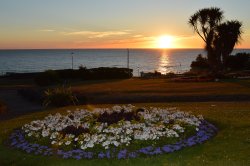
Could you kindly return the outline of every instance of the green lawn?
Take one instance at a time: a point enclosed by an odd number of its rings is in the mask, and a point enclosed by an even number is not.
[[[89,81],[77,84],[72,84],[72,90],[76,92],[82,93],[104,95],[116,94],[117,95],[135,95],[139,94],[144,95],[152,95],[152,94],[168,96],[184,96],[201,95],[199,96],[206,95],[204,96],[211,95],[229,95],[246,94],[250,94],[250,80],[222,80],[219,82],[181,82],[177,83],[172,81],[168,79],[147,79],[133,78],[131,79],[120,80],[98,81]]]
[[[189,148],[184,149],[180,151],[168,154],[146,158],[142,158],[123,160],[98,160],[100,159],[92,160],[81,160],[79,161],[71,159],[67,159],[67,160],[54,157],[46,157],[31,155],[6,147],[4,143],[9,133],[14,129],[32,120],[44,117],[50,113],[60,112],[64,112],[68,109],[75,109],[71,107],[54,110],[48,110],[24,116],[14,119],[0,122],[0,165],[26,165],[24,166],[33,165],[71,165],[129,165],[144,165],[142,166],[151,165],[149,166],[158,165],[214,165],[212,166],[221,165],[229,166],[232,165],[250,165],[250,102],[223,102],[219,103],[211,102],[205,103],[175,103],[167,104],[163,103],[157,104],[158,103],[144,104],[134,104],[140,106],[176,107],[183,111],[190,111],[194,114],[201,114],[208,120],[217,126],[219,129],[218,135],[204,144]],[[106,106],[104,105],[92,106],[90,107],[95,107]]]

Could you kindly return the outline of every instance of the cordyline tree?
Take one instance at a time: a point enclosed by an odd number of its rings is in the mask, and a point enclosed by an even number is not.
[[[236,20],[230,21],[222,22],[224,17],[223,12],[220,8],[212,7],[210,8],[206,8],[199,10],[194,14],[190,18],[188,23],[193,27],[195,32],[200,36],[205,43],[205,49],[207,53],[208,64],[213,71],[217,71],[224,68],[226,63],[227,58],[233,50],[235,45],[238,43],[242,33],[241,26],[242,28],[242,23]]]

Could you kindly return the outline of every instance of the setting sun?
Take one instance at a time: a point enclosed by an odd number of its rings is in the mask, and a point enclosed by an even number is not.
[[[160,48],[169,48],[173,47],[173,42],[172,44],[173,40],[173,37],[172,36],[164,35],[165,36],[160,36],[157,40],[157,47]]]

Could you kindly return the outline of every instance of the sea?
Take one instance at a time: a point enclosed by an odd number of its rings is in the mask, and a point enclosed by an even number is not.
[[[43,50],[36,49],[31,50],[0,50],[0,75],[8,74],[13,72],[16,73],[39,72],[51,69],[53,70],[58,69],[78,69],[80,65],[87,68],[110,67],[121,67],[125,68],[128,67],[133,69],[133,76],[139,76],[141,72],[152,72],[156,71],[160,72],[164,74],[171,72],[178,73],[182,73],[190,70],[190,65],[193,60],[195,60],[198,54],[207,55],[203,49],[41,49]],[[232,54],[241,52],[245,52],[250,53],[250,49],[235,49]]]

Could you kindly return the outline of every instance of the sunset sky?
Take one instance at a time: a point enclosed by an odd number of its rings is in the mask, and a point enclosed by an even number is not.
[[[225,12],[225,16],[227,20],[236,19],[243,22],[243,28],[244,32],[241,43],[236,47],[241,48],[250,48],[250,15],[249,10],[250,4],[250,0],[168,0],[0,0],[0,49],[17,49],[50,48],[157,48],[161,47],[182,48],[203,48],[203,41],[195,34],[192,29],[187,23],[190,16],[199,9],[206,7],[219,7]]]

